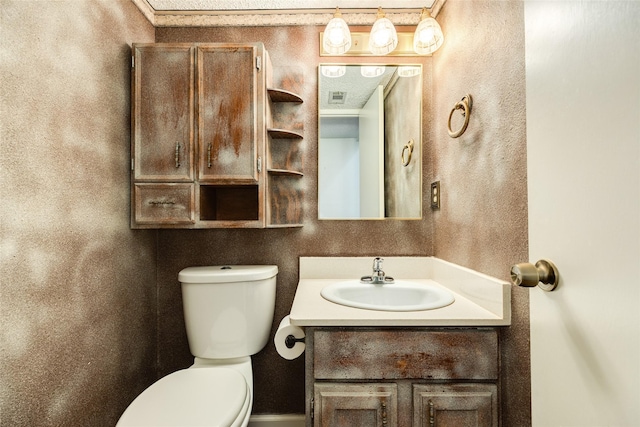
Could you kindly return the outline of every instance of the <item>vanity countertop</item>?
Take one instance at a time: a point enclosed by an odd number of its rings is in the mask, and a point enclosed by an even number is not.
[[[455,302],[448,306],[436,309],[406,312],[370,310],[349,307],[333,303],[323,298],[320,293],[323,287],[340,280],[352,279],[367,273],[373,258],[320,258],[302,257],[300,261],[300,279],[290,314],[291,323],[298,326],[435,326],[453,327],[494,326],[506,326],[511,324],[510,305],[511,284],[433,257],[385,257],[385,270],[397,279],[403,279],[418,283],[433,284],[447,288],[454,293]]]

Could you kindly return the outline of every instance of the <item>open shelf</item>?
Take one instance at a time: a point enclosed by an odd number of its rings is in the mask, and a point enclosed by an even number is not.
[[[268,169],[268,173],[274,175],[284,175],[301,177],[305,175],[301,172],[292,170],[280,169]]]
[[[200,220],[205,221],[253,221],[258,220],[259,204],[258,185],[243,186],[209,185],[200,185]]]
[[[266,130],[272,138],[277,139],[302,139],[303,135],[295,131],[283,129],[270,128]]]
[[[302,103],[303,99],[298,95],[292,92],[281,89],[273,88],[269,88],[267,89],[270,99],[274,102],[287,102]]]

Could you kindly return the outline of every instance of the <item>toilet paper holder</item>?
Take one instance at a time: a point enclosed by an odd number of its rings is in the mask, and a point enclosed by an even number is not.
[[[304,343],[305,342],[305,338],[304,337],[300,338],[296,338],[294,335],[290,334],[285,338],[285,346],[290,349],[294,347],[296,343],[300,342]]]
[[[534,265],[530,263],[521,263],[513,265],[510,272],[512,282],[516,285],[523,287],[535,287],[536,285],[545,291],[553,291],[557,286],[559,282],[559,273],[557,268],[553,262],[547,259],[541,259]]]

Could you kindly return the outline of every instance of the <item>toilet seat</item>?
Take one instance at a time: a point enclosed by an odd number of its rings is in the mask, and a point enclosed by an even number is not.
[[[244,376],[236,370],[219,367],[184,369],[173,373],[161,379],[149,387],[132,402],[122,416],[116,426],[121,427],[199,426],[222,427],[241,425],[249,406],[249,390]]]

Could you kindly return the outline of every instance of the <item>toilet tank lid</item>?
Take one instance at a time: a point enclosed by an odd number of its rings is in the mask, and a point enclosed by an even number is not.
[[[279,268],[275,265],[226,265],[222,266],[203,266],[189,267],[184,269],[179,272],[178,278],[181,283],[226,283],[231,282],[254,281],[271,278],[277,275]]]

